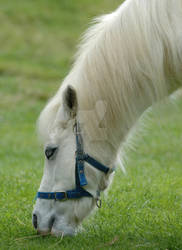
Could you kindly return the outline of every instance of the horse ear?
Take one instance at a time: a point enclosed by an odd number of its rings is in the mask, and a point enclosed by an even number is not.
[[[77,110],[77,105],[78,107],[77,100],[77,96],[76,91],[72,86],[68,85],[63,94],[63,103],[65,112],[70,116],[68,117],[74,118],[76,116]]]

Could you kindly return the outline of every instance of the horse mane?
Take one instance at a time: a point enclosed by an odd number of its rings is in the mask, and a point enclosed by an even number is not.
[[[79,109],[79,119],[86,124],[86,133],[90,139],[97,140],[105,138],[117,149],[121,143],[142,113],[150,106],[154,103],[160,100],[177,88],[177,84],[181,77],[182,47],[181,43],[182,39],[181,27],[182,19],[182,0],[126,0],[117,10],[110,14],[102,16],[96,19],[93,24],[84,35],[77,54],[74,65],[57,93],[49,102],[40,115],[38,122],[38,126],[39,134],[46,140],[49,134],[50,129],[56,117],[62,101],[62,94],[67,85],[73,86],[77,92]]]

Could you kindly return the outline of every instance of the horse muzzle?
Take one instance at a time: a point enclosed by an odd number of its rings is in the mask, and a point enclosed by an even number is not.
[[[62,218],[58,218],[55,216],[50,216],[48,220],[47,217],[44,221],[43,218],[41,218],[40,214],[34,212],[32,216],[32,223],[34,227],[37,231],[37,233],[43,236],[50,235],[51,233],[51,235],[59,237],[60,236],[74,236],[76,232],[75,227],[70,225],[67,225]]]

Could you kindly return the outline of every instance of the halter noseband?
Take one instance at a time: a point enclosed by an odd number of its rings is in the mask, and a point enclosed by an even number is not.
[[[110,168],[102,164],[92,157],[85,153],[84,152],[83,146],[83,142],[81,134],[80,126],[78,122],[76,122],[75,127],[76,142],[75,163],[75,178],[76,188],[72,190],[70,190],[63,192],[37,192],[36,198],[43,199],[47,199],[63,201],[69,199],[78,199],[84,197],[90,197],[94,198],[92,194],[85,190],[83,187],[84,186],[88,184],[87,181],[84,171],[84,162],[88,163],[93,167],[105,173],[106,174],[114,172],[114,168],[110,169]],[[100,192],[99,190],[97,195],[99,196]]]

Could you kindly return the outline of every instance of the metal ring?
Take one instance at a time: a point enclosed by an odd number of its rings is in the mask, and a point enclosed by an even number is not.
[[[100,198],[97,198],[96,201],[96,206],[99,208],[103,207],[102,206],[102,202]]]

